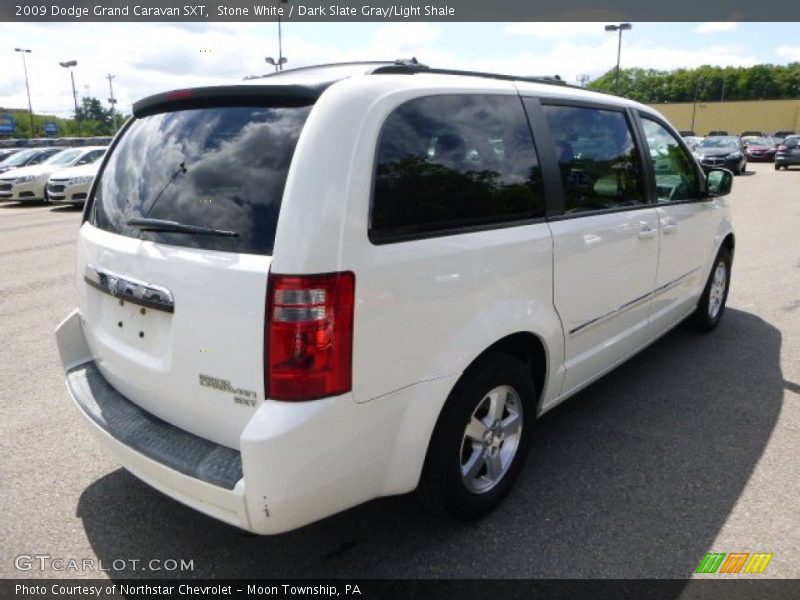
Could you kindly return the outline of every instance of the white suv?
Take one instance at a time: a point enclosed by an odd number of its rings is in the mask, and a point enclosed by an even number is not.
[[[514,483],[527,452],[534,420],[686,319],[697,329],[710,330],[721,320],[735,246],[726,199],[733,176],[721,168],[704,175],[672,125],[648,106],[555,82],[431,69],[415,63],[400,62],[300,68],[241,85],[176,91],[141,100],[105,158],[88,198],[78,244],[79,307],[58,327],[57,337],[70,394],[98,439],[130,472],[177,500],[240,528],[267,535],[290,530],[376,497],[418,490],[430,505],[460,519],[478,518],[496,506]]]

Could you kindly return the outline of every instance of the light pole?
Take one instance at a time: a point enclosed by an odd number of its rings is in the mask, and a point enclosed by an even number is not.
[[[106,78],[108,79],[109,83],[110,96],[108,100],[111,106],[112,130],[115,134],[117,129],[116,116],[115,105],[117,101],[114,96],[113,89],[112,81],[115,76],[109,73]]]
[[[698,94],[699,88],[703,80],[702,77],[698,77],[696,81],[695,88],[693,106],[692,119],[690,129],[692,131],[694,131],[696,111],[697,106]]]
[[[31,137],[35,137],[35,131],[32,110],[31,98],[30,94],[29,83],[26,64],[25,55],[27,53],[31,53],[31,49],[15,48],[15,52],[18,52],[22,54],[22,58],[24,71],[25,75],[26,87],[29,109],[29,113],[31,130]]]
[[[617,95],[618,91],[620,68],[621,42],[623,31],[632,29],[632,25],[629,23],[621,23],[617,25],[605,25],[605,31],[609,32],[618,31],[619,33],[617,58],[614,91]]]
[[[78,137],[82,136],[81,126],[78,113],[77,93],[76,91],[73,68],[78,64],[76,60],[68,60],[70,61],[59,62],[60,66],[69,69],[71,80],[73,100],[74,100],[75,120],[78,130]]]

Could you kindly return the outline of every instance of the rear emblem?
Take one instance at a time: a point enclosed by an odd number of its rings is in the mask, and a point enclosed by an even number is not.
[[[241,404],[254,407],[256,404],[257,395],[254,391],[241,388],[237,388],[232,385],[229,380],[222,379],[201,374],[199,374],[199,383],[203,386],[212,388],[222,392],[233,394],[233,399],[235,403]]]

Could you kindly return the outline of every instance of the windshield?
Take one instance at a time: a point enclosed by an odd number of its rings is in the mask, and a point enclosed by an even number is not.
[[[701,146],[704,148],[725,148],[738,149],[738,144],[735,138],[731,138],[714,137],[712,138],[707,138],[702,142]]]
[[[768,147],[776,145],[772,138],[755,138],[748,141],[749,146],[766,146]]]
[[[226,107],[222,108],[186,110],[153,115],[134,120],[119,142],[99,177],[91,215],[92,223],[100,228],[127,236],[171,244],[217,250],[271,255],[285,183],[296,143],[311,108]],[[170,220],[185,225],[237,232],[238,237],[222,237],[194,235],[183,232],[146,230],[129,225],[130,219],[146,219]]]
[[[64,165],[68,164],[72,162],[81,154],[81,150],[64,150],[59,152],[48,159],[42,164],[55,165]]]
[[[38,150],[23,150],[11,156],[1,163],[4,166],[15,166],[25,164],[28,159],[36,154]]]

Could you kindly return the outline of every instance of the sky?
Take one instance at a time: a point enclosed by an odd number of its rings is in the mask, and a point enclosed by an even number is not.
[[[79,97],[91,95],[106,103],[109,96],[107,74],[112,73],[118,109],[128,114],[134,101],[154,93],[193,86],[238,83],[247,75],[271,72],[264,58],[278,55],[278,23],[0,23],[0,108],[27,108],[22,55],[13,51],[16,46],[32,50],[26,57],[34,113],[72,117],[73,103],[69,73],[57,63],[76,59],[74,74]],[[429,66],[498,72],[517,75],[558,75],[572,83],[582,74],[594,78],[616,65],[617,34],[604,32],[604,23],[282,23],[283,53],[288,59],[286,68],[350,60],[390,60],[414,56]],[[764,63],[779,64],[800,61],[800,40],[797,23],[633,23],[633,29],[623,33],[621,67],[668,69],[705,65],[746,66]]]

